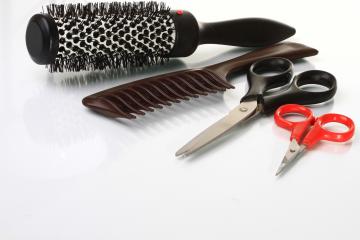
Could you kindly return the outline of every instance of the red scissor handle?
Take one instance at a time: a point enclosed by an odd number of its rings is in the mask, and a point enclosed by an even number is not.
[[[278,108],[275,113],[274,116],[275,123],[279,126],[283,128],[291,131],[291,135],[290,140],[296,139],[295,140],[299,143],[307,129],[315,122],[315,118],[311,110],[301,105],[295,104],[287,104]],[[282,117],[289,114],[298,114],[303,115],[306,119],[302,121],[297,122],[293,122],[285,119]]]
[[[317,142],[321,140],[325,140],[335,142],[345,142],[349,140],[353,137],[355,129],[355,125],[352,119],[346,116],[338,114],[325,114],[318,118],[317,117],[312,129],[308,133],[303,140],[302,144],[307,146],[307,148],[312,148]],[[344,125],[349,129],[345,132],[332,132],[323,128],[324,125],[332,122],[339,123]]]

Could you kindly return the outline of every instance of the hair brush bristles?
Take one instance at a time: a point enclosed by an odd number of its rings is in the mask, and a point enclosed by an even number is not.
[[[166,56],[171,50],[175,41],[175,26],[170,14],[170,9],[164,3],[150,2],[113,2],[107,3],[70,4],[62,5],[52,4],[47,6],[45,14],[49,14],[54,19],[57,26],[59,37],[59,48],[54,62],[48,65],[51,72],[75,71],[88,70],[98,70],[145,66],[163,62],[167,60]]]
[[[114,16],[132,18],[132,19],[138,15],[146,17],[151,16],[160,16],[164,14],[168,14],[171,9],[162,2],[156,2],[152,1],[148,2],[142,2],[111,2],[91,3],[83,4],[79,3],[75,4],[51,4],[46,6],[46,13],[52,16],[52,17],[61,18],[65,17],[70,18],[83,18],[100,16],[105,18]]]

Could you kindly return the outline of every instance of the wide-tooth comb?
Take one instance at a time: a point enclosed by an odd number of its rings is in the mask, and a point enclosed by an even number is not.
[[[261,59],[269,57],[284,57],[292,60],[312,56],[318,54],[317,50],[298,43],[287,42],[256,50],[230,60],[198,69],[192,69],[179,71],[152,77],[125,84],[93,94],[84,98],[82,102],[86,106],[93,110],[109,117],[118,118],[125,118],[132,119],[136,118],[135,114],[144,115],[146,111],[154,111],[155,108],[163,108],[164,105],[170,106],[172,102],[177,103],[183,100],[188,100],[192,97],[197,97],[226,90],[234,87],[227,81],[230,74],[236,71],[245,70],[254,62]]]

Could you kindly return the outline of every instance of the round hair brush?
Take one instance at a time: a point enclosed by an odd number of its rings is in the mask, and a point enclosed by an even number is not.
[[[48,65],[51,72],[113,69],[111,68],[134,67],[162,63],[170,57],[183,57],[191,55],[196,49],[199,44],[219,44],[248,47],[261,47],[281,41],[295,34],[295,29],[289,26],[272,20],[257,18],[249,18],[213,23],[198,23],[194,16],[189,12],[180,10],[174,11],[166,7],[164,3],[150,2],[113,2],[111,3],[98,3],[58,5],[54,4],[48,5],[43,13],[34,15],[29,21],[26,32],[26,41],[28,52],[35,63],[43,65]]]

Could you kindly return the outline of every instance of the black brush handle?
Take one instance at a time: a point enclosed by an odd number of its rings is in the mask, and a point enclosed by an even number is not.
[[[261,47],[273,44],[279,42],[288,38],[295,34],[296,30],[292,27],[282,23],[273,20],[261,18],[246,18],[242,19],[239,19],[221,22],[205,23],[200,24],[200,35],[199,44],[219,44],[235,46],[250,47]]]
[[[190,55],[195,52],[199,44],[216,44],[236,46],[247,47],[262,47],[274,44],[290,37],[296,33],[294,28],[282,23],[273,20],[260,18],[245,18],[241,19],[210,23],[198,23],[195,17],[189,11],[178,11],[170,11],[170,13],[175,25],[176,36],[173,48],[167,56],[170,57],[185,57]]]

